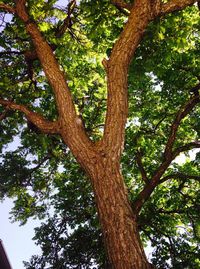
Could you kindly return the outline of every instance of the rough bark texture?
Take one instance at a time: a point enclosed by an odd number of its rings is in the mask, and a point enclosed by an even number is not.
[[[120,36],[114,47],[110,58],[107,62],[108,93],[107,110],[106,121],[103,141],[109,150],[110,157],[119,159],[123,150],[124,138],[125,126],[127,118],[128,112],[127,78],[129,64],[137,47],[141,40],[150,19],[149,16],[149,5],[148,0],[138,0],[133,2],[134,4],[131,13],[123,31]]]
[[[15,8],[5,4],[0,4],[0,9],[17,15],[24,23],[27,32],[30,36],[35,47],[35,51],[52,88],[54,92],[56,102],[59,116],[57,121],[53,122],[49,122],[41,116],[31,111],[26,107],[9,101],[0,99],[0,104],[5,106],[8,109],[13,109],[18,110],[24,113],[28,119],[44,132],[49,133],[56,133],[60,134],[64,142],[71,150],[74,156],[90,177],[94,192],[100,221],[110,264],[108,269],[148,269],[152,267],[147,260],[142,246],[140,240],[136,222],[137,216],[142,206],[157,185],[163,173],[180,150],[172,152],[172,148],[177,131],[178,125],[187,112],[199,101],[199,96],[191,100],[192,104],[186,105],[183,111],[180,111],[172,126],[171,133],[166,146],[165,159],[152,179],[145,187],[134,204],[135,210],[133,211],[130,206],[123,178],[120,172],[120,157],[123,150],[125,128],[128,112],[127,83],[128,66],[141,40],[146,28],[151,20],[158,16],[181,9],[196,2],[195,0],[171,0],[164,4],[158,0],[134,0],[132,5],[127,5],[125,1],[119,0],[112,1],[117,5],[130,11],[128,20],[119,38],[114,46],[110,59],[104,61],[104,65],[107,73],[108,87],[108,93],[107,110],[104,135],[101,141],[94,143],[88,138],[81,120],[77,115],[70,91],[63,73],[61,71],[50,46],[45,40],[34,22],[30,21],[26,6],[26,0],[17,0]],[[195,143],[182,146],[182,148],[193,148]],[[143,173],[143,177],[147,182],[147,177],[142,168]],[[138,166],[142,167],[140,158]],[[200,144],[195,144],[196,148]]]
[[[104,238],[106,248],[110,264],[109,269],[146,269],[151,267],[147,260],[140,240],[136,222],[130,204],[129,205],[126,189],[123,178],[120,172],[119,165],[111,160],[101,160],[92,168],[91,175],[94,192],[99,216]]]

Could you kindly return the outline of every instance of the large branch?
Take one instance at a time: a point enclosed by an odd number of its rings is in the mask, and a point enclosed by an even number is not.
[[[164,161],[158,168],[154,174],[154,175],[144,187],[140,193],[138,195],[136,199],[132,204],[134,213],[137,215],[138,215],[143,205],[148,199],[151,195],[152,193],[159,183],[160,179],[166,170],[169,166],[171,162],[170,160],[166,160],[168,161]]]
[[[59,123],[58,121],[52,122],[47,120],[42,116],[38,113],[34,112],[29,109],[24,105],[14,103],[14,102],[2,99],[0,99],[0,104],[4,106],[6,109],[6,111],[11,110],[16,110],[21,112],[25,115],[28,120],[29,121],[33,123],[38,129],[45,133],[51,134],[55,134],[60,132],[60,128]]]
[[[106,68],[107,76],[108,91],[107,106],[106,120],[103,141],[104,146],[105,150],[111,159],[115,160],[119,160],[119,158],[123,149],[124,139],[124,133],[128,112],[127,84],[128,68],[131,60],[141,40],[145,30],[149,22],[150,13],[149,8],[149,0],[135,0],[132,7],[128,20],[119,38],[114,46],[109,60],[104,60],[103,64]]]
[[[170,134],[168,140],[166,144],[164,155],[165,159],[169,159],[172,158],[173,148],[174,143],[176,139],[178,128],[179,127],[181,122],[191,111],[196,105],[196,104],[200,102],[200,99],[199,94],[196,93],[185,105],[181,107],[177,114],[173,123],[171,126],[171,129]]]
[[[139,194],[136,200],[134,201],[133,206],[133,211],[138,215],[143,205],[148,199],[151,195],[155,188],[161,183],[162,183],[163,179],[161,179],[161,178],[171,163],[179,153],[190,150],[196,148],[200,148],[200,141],[194,141],[176,149],[170,158],[164,161],[163,162],[158,168],[154,174],[151,180],[145,185],[143,189]]]
[[[188,6],[190,6],[194,4],[195,3],[200,2],[197,0],[169,0],[171,1],[166,2],[168,3],[162,4],[160,12],[161,15],[170,13],[172,12],[181,10],[187,7]]]
[[[107,110],[105,127],[103,141],[106,150],[108,155],[114,159],[118,159],[123,149],[124,139],[124,131],[128,113],[127,84],[128,68],[132,58],[137,48],[150,21],[156,17],[176,10],[179,10],[198,1],[184,0],[179,1],[175,0],[171,1],[165,4],[162,4],[161,0],[134,0],[130,10],[130,14],[127,22],[122,32],[114,46],[110,58],[106,61],[104,58],[103,64],[107,73],[108,94],[107,103]],[[115,0],[114,2],[118,4],[121,8],[125,7],[127,8],[125,1],[119,1]]]
[[[43,37],[36,24],[32,21],[30,19],[25,7],[25,0],[18,0],[16,6],[17,15],[21,18],[25,25],[27,31],[30,35],[35,46],[36,52],[39,59],[47,77],[55,93],[59,113],[63,116],[66,112],[60,104],[62,104],[62,100],[69,106],[68,108],[74,117],[76,115],[72,100],[67,83],[66,82],[63,74],[59,68],[59,66],[53,54],[53,52],[49,45]]]
[[[0,10],[3,10],[9,13],[15,13],[15,9],[11,6],[3,3],[0,3]]]
[[[16,4],[16,12],[20,19],[24,22],[27,33],[31,36],[38,58],[40,61],[46,76],[54,92],[58,111],[60,119],[61,129],[61,134],[65,142],[73,152],[76,157],[88,149],[92,144],[85,132],[83,124],[81,120],[78,116],[76,112],[75,108],[67,81],[62,71],[60,70],[58,62],[55,57],[51,47],[45,39],[44,39],[35,22],[29,19],[29,16],[25,6],[26,2],[25,0],[18,0]]]
[[[154,190],[158,185],[160,181],[161,178],[173,160],[182,152],[195,148],[200,148],[200,143],[199,141],[195,141],[182,146],[174,150],[173,151],[173,146],[177,135],[178,127],[179,127],[181,122],[191,111],[200,101],[200,98],[198,93],[196,92],[194,96],[183,106],[181,107],[176,116],[171,126],[171,130],[166,146],[164,153],[164,159],[163,161],[157,169],[154,174],[150,181],[145,185],[143,189],[139,194],[137,198],[134,202],[133,205],[133,209],[135,213],[135,214],[139,214],[140,211],[143,205],[148,199]]]

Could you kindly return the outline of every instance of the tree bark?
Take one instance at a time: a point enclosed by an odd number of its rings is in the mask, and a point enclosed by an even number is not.
[[[148,269],[153,268],[148,262],[141,243],[136,220],[137,214],[143,203],[144,199],[148,198],[151,192],[160,178],[156,175],[151,183],[141,193],[141,198],[138,203],[137,213],[134,213],[130,206],[126,189],[123,178],[120,172],[120,157],[123,150],[125,128],[128,112],[127,83],[128,67],[147,27],[150,21],[159,16],[178,10],[185,8],[186,6],[194,4],[198,0],[171,0],[164,4],[159,0],[135,0],[129,9],[130,13],[128,20],[119,38],[114,45],[110,58],[105,63],[107,73],[108,87],[108,93],[107,110],[104,134],[102,140],[96,143],[91,141],[85,131],[82,121],[78,117],[69,87],[50,46],[44,38],[35,23],[29,17],[26,4],[26,0],[17,0],[15,8],[6,4],[0,4],[0,9],[16,14],[24,22],[27,33],[31,36],[38,57],[55,95],[59,118],[56,123],[50,123],[36,113],[32,113],[23,106],[12,103],[9,104],[11,109],[16,109],[23,112],[30,120],[44,131],[48,133],[54,133],[58,130],[64,142],[70,149],[77,160],[89,175],[92,183],[101,226],[110,265],[109,269]],[[172,134],[166,146],[172,146],[174,141],[177,125],[179,118],[177,118],[172,129]],[[166,167],[164,163],[159,171],[161,177]],[[172,152],[166,149],[166,164],[169,164],[168,153]],[[123,7],[124,1],[114,1]],[[1,104],[8,105],[5,100],[0,100]],[[184,112],[178,116],[184,116]],[[192,145],[188,143],[187,147]]]
[[[121,174],[119,165],[116,161],[101,158],[96,164],[91,167],[89,172],[93,187],[98,213],[108,257],[109,263],[110,261],[109,269],[149,269],[153,267],[148,262],[141,243],[137,226],[136,217],[133,212],[128,200],[128,196],[123,177]]]

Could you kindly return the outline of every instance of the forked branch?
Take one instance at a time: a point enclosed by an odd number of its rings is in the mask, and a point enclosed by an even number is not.
[[[171,129],[164,153],[164,159],[163,161],[157,169],[154,174],[150,181],[145,185],[143,189],[139,194],[137,198],[133,204],[133,209],[136,215],[138,215],[143,205],[148,199],[156,187],[160,184],[160,180],[163,175],[173,160],[182,152],[187,151],[194,148],[200,148],[200,141],[194,141],[185,145],[182,146],[174,150],[173,151],[173,146],[177,136],[177,132],[181,122],[191,111],[200,101],[200,99],[199,94],[196,93],[186,104],[181,107],[176,116],[171,126]]]
[[[68,85],[67,80],[64,74],[61,70],[58,62],[55,56],[51,47],[48,43],[44,38],[37,25],[34,21],[30,20],[28,10],[25,4],[27,2],[24,0],[17,0],[16,3],[16,13],[23,22],[25,26],[26,31],[30,36],[34,45],[38,58],[43,68],[45,74],[50,84],[55,95],[55,99],[59,116],[61,128],[61,135],[65,142],[73,152],[75,156],[81,155],[91,147],[92,143],[87,134],[86,133],[82,120],[80,120],[77,114],[70,90]]]
[[[200,102],[200,99],[199,94],[195,94],[185,105],[181,107],[177,114],[173,123],[171,126],[171,130],[170,133],[165,149],[164,155],[165,159],[169,159],[174,157],[172,155],[173,151],[173,147],[177,134],[178,128],[181,122],[191,111],[196,105],[196,104]]]

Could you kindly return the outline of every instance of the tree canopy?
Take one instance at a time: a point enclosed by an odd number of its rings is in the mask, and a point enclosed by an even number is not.
[[[116,40],[121,36],[134,1],[87,0],[63,2],[52,0],[5,1],[0,2],[1,22],[0,53],[1,57],[0,104],[0,198],[10,197],[15,199],[15,204],[12,210],[13,218],[24,224],[32,217],[42,220],[41,226],[35,229],[35,240],[42,248],[42,256],[33,256],[30,261],[24,263],[27,269],[62,268],[106,268],[108,262],[96,207],[93,189],[87,170],[71,150],[71,146],[67,144],[56,130],[58,124],[57,119],[61,114],[54,88],[45,70],[51,62],[44,68],[34,37],[26,29],[32,22],[36,25],[52,51],[68,84],[78,117],[91,142],[97,144],[106,133],[104,126],[109,124],[109,118],[105,121],[107,110],[111,111],[107,95],[108,62],[115,48]],[[128,192],[128,197],[136,215],[141,238],[144,246],[150,243],[153,248],[151,263],[158,268],[200,268],[199,248],[200,240],[200,154],[199,150],[200,120],[199,94],[200,84],[200,19],[197,1],[188,1],[183,11],[170,6],[171,2],[178,6],[180,1],[162,1],[163,5],[163,12],[149,23],[130,63],[128,74],[128,117],[126,122],[124,147],[120,162],[120,166]],[[29,16],[26,20],[14,11],[17,4],[25,2]],[[17,138],[19,142],[17,147],[14,151],[8,146]],[[122,47],[117,58],[122,59],[125,54]],[[63,106],[70,110],[70,104],[63,99]],[[182,162],[175,159],[180,155],[185,157]],[[193,149],[193,157],[189,154]],[[122,101],[115,99],[115,103]]]

